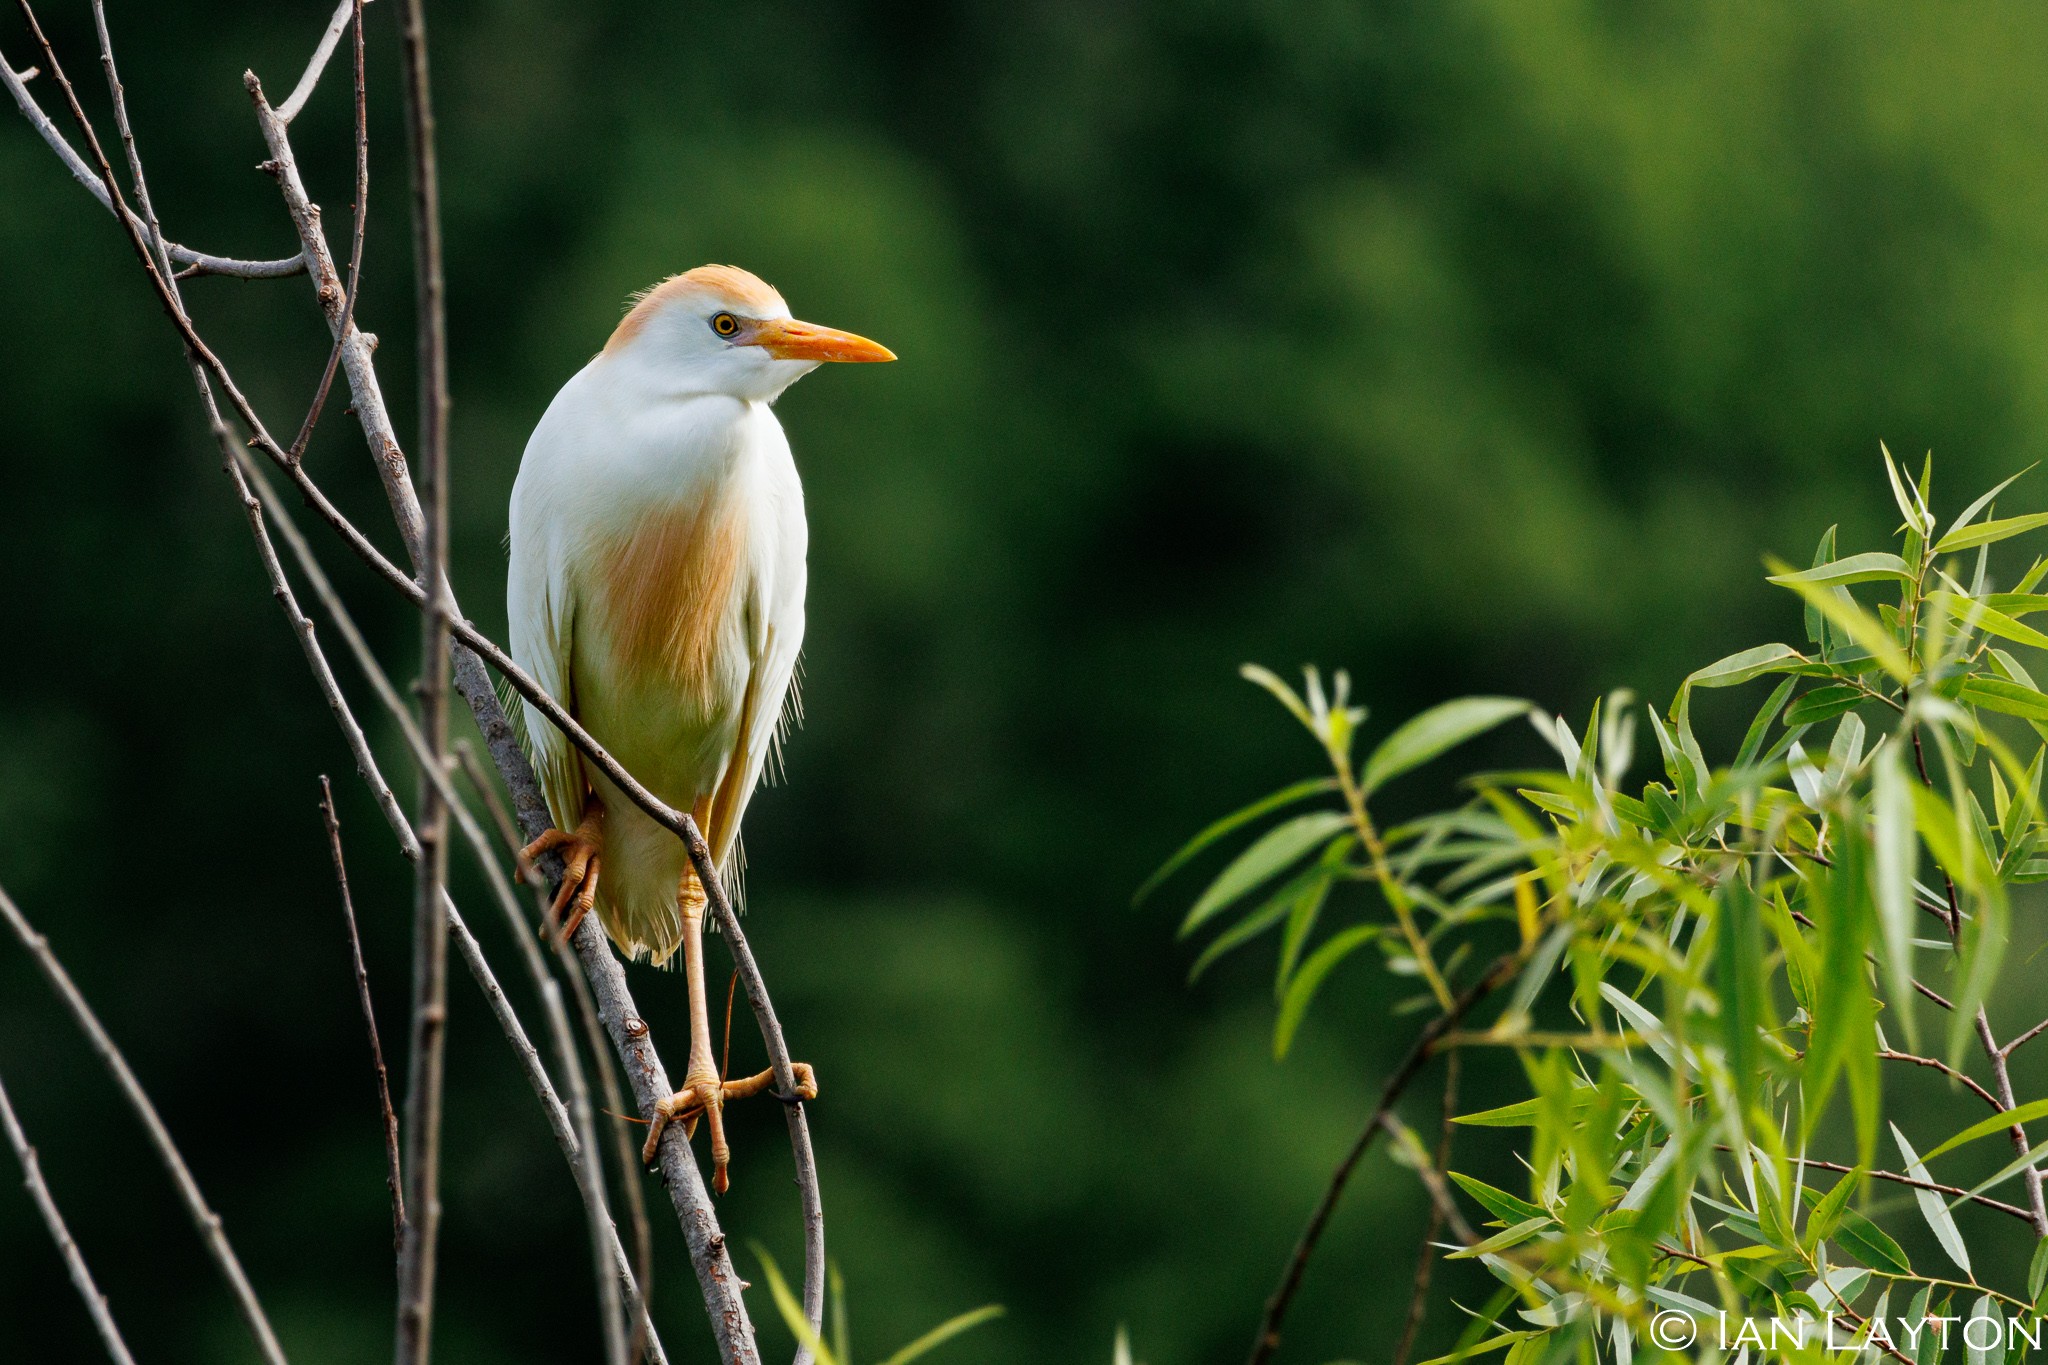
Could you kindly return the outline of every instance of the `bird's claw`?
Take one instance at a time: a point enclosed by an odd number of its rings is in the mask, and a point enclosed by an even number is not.
[[[807,1063],[791,1063],[796,1083],[795,1094],[783,1094],[775,1089],[775,1072],[771,1069],[742,1079],[723,1081],[710,1077],[687,1080],[683,1089],[657,1102],[643,1150],[643,1165],[652,1166],[668,1124],[681,1122],[687,1139],[693,1138],[698,1119],[707,1119],[711,1134],[714,1192],[722,1196],[729,1187],[728,1168],[731,1154],[724,1135],[722,1112],[725,1101],[746,1098],[766,1092],[789,1103],[814,1100],[819,1092],[814,1069]]]
[[[594,905],[598,889],[601,866],[602,840],[594,823],[588,818],[574,832],[566,832],[554,827],[549,829],[522,850],[521,857],[529,863],[549,852],[560,850],[565,870],[559,889],[538,931],[547,938],[551,925],[560,924],[559,939],[564,944],[570,939]]]

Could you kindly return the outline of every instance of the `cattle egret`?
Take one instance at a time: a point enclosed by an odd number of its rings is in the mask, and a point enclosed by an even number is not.
[[[893,361],[890,350],[859,336],[794,320],[778,292],[743,269],[709,264],[670,278],[639,296],[600,354],[569,380],[547,409],[525,449],[510,504],[508,603],[512,655],[639,781],[673,808],[692,812],[728,885],[744,811],[779,735],[804,632],[807,530],[800,479],[772,402],[819,363]],[[641,812],[530,705],[525,713],[533,759],[555,825],[527,849],[527,856],[559,848],[567,870],[550,915],[570,934],[591,908],[622,953],[663,965],[680,947],[690,998],[691,1041],[683,1089],[658,1105],[646,1150],[650,1160],[667,1121],[708,1122],[717,1191],[728,1187],[722,1103],[767,1089],[773,1073],[724,1082],[713,1053],[701,937],[706,899],[681,841]],[[810,1067],[797,1066],[805,1099],[817,1093]]]

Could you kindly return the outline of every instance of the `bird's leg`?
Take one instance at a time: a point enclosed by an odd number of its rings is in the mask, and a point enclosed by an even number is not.
[[[550,851],[561,849],[565,871],[559,889],[540,930],[544,937],[550,925],[561,921],[560,938],[566,942],[593,906],[598,889],[603,843],[603,808],[594,795],[587,798],[581,822],[572,833],[551,827],[522,850],[522,858],[529,862]],[[562,915],[573,894],[574,902],[565,923]]]
[[[694,1137],[697,1118],[705,1118],[711,1134],[714,1191],[721,1195],[727,1191],[730,1152],[724,1132],[722,1110],[725,1100],[749,1097],[771,1088],[775,1080],[772,1070],[736,1081],[722,1081],[715,1063],[706,990],[702,928],[706,902],[705,892],[692,871],[684,876],[678,895],[684,930],[682,947],[690,1004],[691,1034],[688,1063],[682,1090],[657,1103],[643,1154],[643,1162],[651,1165],[667,1123],[681,1120],[687,1136]],[[812,1067],[794,1063],[800,1100],[816,1099],[818,1089]]]

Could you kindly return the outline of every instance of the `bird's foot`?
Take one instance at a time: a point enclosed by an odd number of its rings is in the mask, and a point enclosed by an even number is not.
[[[703,1117],[710,1128],[713,1165],[713,1190],[722,1196],[729,1187],[728,1170],[730,1155],[723,1128],[722,1109],[727,1100],[747,1098],[765,1092],[774,1093],[775,1076],[772,1068],[750,1077],[725,1082],[709,1075],[686,1080],[684,1088],[657,1103],[643,1151],[643,1164],[652,1166],[663,1134],[670,1122],[681,1122],[687,1139],[694,1137],[697,1121]],[[819,1093],[813,1068],[806,1063],[791,1063],[796,1083],[795,1095],[776,1095],[787,1101],[813,1101]]]
[[[559,939],[566,943],[592,908],[598,891],[603,843],[600,824],[594,814],[587,816],[574,832],[568,832],[555,828],[549,829],[522,850],[522,856],[528,863],[549,852],[559,850],[563,859],[564,873],[558,892],[540,928],[543,937],[547,936],[551,925],[560,923]]]

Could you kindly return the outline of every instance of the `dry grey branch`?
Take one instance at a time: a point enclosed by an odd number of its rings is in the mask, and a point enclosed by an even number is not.
[[[417,690],[423,744],[415,831],[423,853],[416,866],[412,1020],[406,1108],[409,1219],[399,1261],[399,1297],[395,1365],[425,1365],[430,1358],[440,1219],[439,1180],[445,1075],[447,925],[442,903],[448,868],[449,809],[447,799],[449,635],[446,350],[437,176],[422,0],[405,0],[401,28],[412,206],[420,384],[420,498],[423,514],[421,579],[429,597],[421,621],[421,667]],[[615,1314],[607,1314],[607,1337],[616,1331]]]
[[[101,1293],[42,1176],[35,1148],[29,1143],[9,1099],[4,1083],[0,1083],[0,1123],[23,1171],[24,1184],[53,1239],[75,1286],[110,1357],[119,1365],[135,1365],[131,1355],[112,1316],[106,1297]]]
[[[167,1170],[192,1222],[227,1283],[264,1359],[272,1365],[285,1365],[285,1356],[239,1260],[226,1237],[220,1217],[208,1205],[178,1147],[126,1059],[42,935],[35,930],[4,889],[0,887],[0,915],[32,957],[141,1122],[152,1147]]]

